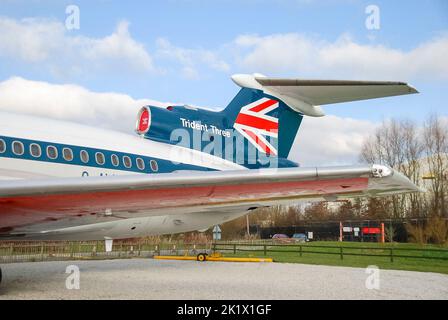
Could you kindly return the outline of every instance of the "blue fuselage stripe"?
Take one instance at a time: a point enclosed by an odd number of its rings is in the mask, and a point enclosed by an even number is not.
[[[18,159],[30,160],[43,162],[92,167],[97,168],[126,171],[142,173],[167,173],[179,170],[187,170],[214,171],[214,169],[205,167],[181,163],[173,163],[172,161],[143,155],[135,154],[103,149],[72,145],[49,142],[4,136],[0,136],[0,140],[4,140],[5,151],[0,149],[0,157]],[[20,141],[24,146],[24,153],[20,155],[14,153],[12,145],[14,141]],[[34,157],[29,150],[32,143],[39,145],[41,149],[41,155],[38,157]],[[49,158],[46,151],[48,146],[53,146],[57,148],[58,156],[54,159]],[[65,160],[63,156],[63,148],[68,148],[72,150],[73,154],[73,160],[69,161]],[[95,154],[99,152],[104,153],[105,163],[101,165],[96,162]],[[87,162],[82,162],[80,154],[82,150],[88,151],[89,159]],[[146,167],[142,170],[138,168],[136,162],[137,158],[142,158]],[[114,154],[119,157],[119,164],[116,166],[112,164],[111,156]],[[129,168],[124,165],[123,157],[130,157],[132,166]],[[157,172],[151,168],[151,161],[156,161],[157,165]]]

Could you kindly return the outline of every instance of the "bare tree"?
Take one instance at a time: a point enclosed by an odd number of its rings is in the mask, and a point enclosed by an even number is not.
[[[409,120],[397,120],[393,119],[388,121],[384,121],[380,127],[378,127],[374,134],[365,141],[362,148],[360,158],[362,162],[383,164],[389,166],[402,172],[417,184],[420,177],[420,159],[423,150],[423,146],[418,133],[418,129],[415,123]],[[402,195],[398,196],[393,196],[388,199],[384,199],[375,201],[375,206],[384,208],[386,215],[398,218],[408,215],[419,215],[421,211],[421,202],[418,195]]]
[[[330,211],[328,208],[328,203],[326,202],[314,202],[316,203],[312,203],[307,207],[305,208],[304,212],[304,216],[306,220],[318,220],[322,221],[326,220],[330,220],[334,218],[334,216]]]
[[[407,120],[401,122],[401,124],[404,143],[404,148],[403,152],[405,163],[400,167],[400,171],[404,173],[411,181],[418,185],[421,182],[422,172],[422,163],[421,159],[424,151],[424,144],[420,136],[420,131],[415,123]],[[423,215],[423,197],[421,193],[411,193],[404,196],[404,199],[409,200],[408,215],[415,217]]]
[[[435,215],[442,216],[446,215],[447,197],[447,184],[448,162],[447,156],[448,150],[448,129],[437,115],[431,115],[424,125],[424,133],[423,135],[425,144],[426,162],[431,180],[430,184],[432,200],[429,207],[431,215]]]

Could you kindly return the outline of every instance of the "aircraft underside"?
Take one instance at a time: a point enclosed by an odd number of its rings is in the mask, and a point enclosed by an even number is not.
[[[171,234],[195,231],[205,231],[211,226],[223,223],[234,219],[244,215],[253,209],[245,205],[239,205],[226,208],[202,208],[198,213],[196,208],[186,208],[171,210],[163,210],[136,212],[105,212],[101,215],[89,216],[82,218],[72,218],[59,221],[44,222],[33,226],[17,228],[9,235],[1,235],[0,239],[7,240],[94,240],[117,239],[141,237],[155,235]],[[164,211],[165,215],[161,215]],[[127,217],[135,216],[131,218]]]

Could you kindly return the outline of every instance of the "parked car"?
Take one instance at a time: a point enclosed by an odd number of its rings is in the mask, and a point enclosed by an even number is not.
[[[307,238],[305,234],[303,233],[295,233],[294,235],[293,233],[292,239],[296,240],[294,241],[297,242],[306,242],[307,240]]]
[[[291,238],[290,238],[285,234],[275,234],[272,236],[272,240],[274,240],[276,242],[285,243],[293,241]]]
[[[283,239],[290,238],[285,234],[274,234],[272,237],[272,239]]]

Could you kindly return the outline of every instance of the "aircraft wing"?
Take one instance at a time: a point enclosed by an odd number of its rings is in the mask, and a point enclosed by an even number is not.
[[[26,229],[37,232],[52,223],[58,223],[58,227],[72,227],[92,223],[92,216],[101,216],[105,222],[109,218],[122,219],[152,215],[179,214],[185,212],[213,213],[228,208],[242,212],[254,208],[279,204],[287,204],[313,199],[331,201],[362,196],[379,196],[399,193],[420,191],[420,189],[400,173],[384,166],[370,165],[362,166],[307,168],[293,168],[202,172],[179,172],[164,174],[68,178],[57,178],[45,180],[26,180],[0,181],[0,237],[7,238],[24,235]]]
[[[319,80],[293,79],[271,78],[253,75],[238,74],[232,76],[232,80],[240,86],[264,91],[266,93],[276,97],[282,100],[293,109],[308,116],[324,116],[322,109],[318,106],[329,104],[362,100],[418,93],[416,89],[410,85],[404,82],[384,81],[364,81],[342,80]]]
[[[256,80],[266,88],[288,96],[296,97],[312,105],[321,105],[361,100],[401,95],[416,93],[418,92],[416,89],[404,82],[370,81],[331,80],[316,80],[286,79],[256,78]]]

